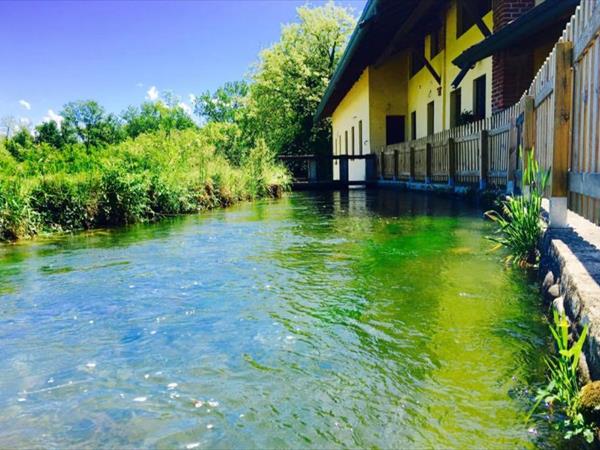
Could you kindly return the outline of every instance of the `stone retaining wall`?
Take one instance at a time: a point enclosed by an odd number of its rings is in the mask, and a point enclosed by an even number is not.
[[[600,228],[573,213],[569,213],[569,229],[548,229],[541,245],[542,255],[540,270],[542,278],[542,293],[548,306],[566,314],[571,324],[571,331],[576,339],[584,326],[589,323],[588,337],[584,347],[584,357],[580,365],[582,381],[600,380]]]

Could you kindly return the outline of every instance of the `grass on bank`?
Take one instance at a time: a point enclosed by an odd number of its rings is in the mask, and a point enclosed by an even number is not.
[[[597,409],[600,405],[598,394],[598,382],[588,384],[581,389],[578,374],[578,367],[588,330],[588,325],[584,326],[577,340],[572,340],[569,335],[569,324],[567,318],[554,310],[553,315],[553,323],[550,328],[556,347],[557,353],[545,359],[548,370],[548,381],[547,385],[539,389],[536,396],[536,402],[527,419],[543,404],[549,413],[555,428],[563,433],[564,438],[568,440],[581,437],[590,445],[594,440],[597,426],[595,422],[598,417]],[[590,408],[585,408],[589,404],[593,404]]]
[[[234,165],[218,152],[201,130],[187,130],[146,134],[113,146],[87,149],[79,144],[59,150],[47,145],[34,146],[17,155],[10,154],[0,142],[0,240],[13,240],[34,235],[43,231],[87,229],[102,226],[110,226],[155,220],[163,216],[190,213],[266,196],[279,196],[289,183],[289,177],[285,169],[274,161],[274,156],[260,140],[239,165]]]

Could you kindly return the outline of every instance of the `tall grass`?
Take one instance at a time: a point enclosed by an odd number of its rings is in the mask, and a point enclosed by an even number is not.
[[[554,310],[553,315],[554,320],[550,328],[558,353],[546,359],[548,370],[548,385],[538,390],[535,404],[530,413],[529,418],[534,411],[538,409],[542,402],[551,407],[555,417],[559,419],[555,423],[556,427],[563,432],[566,439],[570,439],[576,436],[581,436],[590,444],[594,439],[593,425],[587,422],[581,410],[581,402],[580,389],[577,372],[580,358],[588,330],[588,324],[584,327],[577,341],[570,343],[569,334],[569,326],[567,318]]]
[[[521,266],[531,266],[537,264],[539,257],[538,244],[543,232],[544,227],[541,216],[542,208],[542,199],[549,177],[549,171],[541,172],[532,148],[526,157],[526,165],[523,171],[522,180],[523,195],[510,197],[501,203],[500,212],[494,210],[486,212],[486,216],[497,224],[496,235],[489,238],[497,244],[496,248],[505,247],[511,252],[507,260]]]
[[[210,139],[200,130],[186,130],[142,135],[135,139],[102,149],[86,149],[77,144],[60,151],[46,145],[35,146],[21,155],[19,162],[0,146],[0,240],[11,240],[34,235],[43,230],[67,230],[86,229],[98,226],[110,226],[154,220],[164,216],[194,212],[266,196],[280,195],[290,182],[287,171],[277,163],[261,141],[248,154],[239,165],[233,165],[216,150]]]

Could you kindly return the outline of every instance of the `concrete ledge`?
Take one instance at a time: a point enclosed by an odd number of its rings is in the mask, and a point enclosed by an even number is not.
[[[472,189],[465,186],[453,186],[446,183],[430,183],[409,181],[397,180],[377,180],[377,186],[384,188],[395,188],[418,191],[441,192],[447,193],[466,194]]]
[[[573,331],[578,335],[584,325],[589,324],[589,333],[584,350],[590,374],[593,380],[600,380],[600,228],[569,210],[567,217],[568,228],[548,229],[545,234],[542,244],[542,259],[540,275],[549,279],[555,279],[554,284],[559,286],[559,293],[564,300],[564,309],[572,325]],[[548,299],[549,286],[544,286],[546,299]],[[552,277],[547,273],[552,271]]]

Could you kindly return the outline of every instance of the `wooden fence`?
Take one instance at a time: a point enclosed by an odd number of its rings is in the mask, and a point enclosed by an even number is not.
[[[519,104],[486,119],[440,132],[433,135],[410,141],[388,146],[379,154],[380,166],[380,177],[389,180],[409,181],[429,183],[474,186],[483,188],[489,185],[505,188],[510,177],[515,175],[509,169],[510,153],[516,154],[517,141],[514,129],[520,109]]]
[[[550,181],[545,194],[550,200],[550,217],[560,226],[566,219],[566,207],[596,223],[600,223],[600,84],[600,0],[582,0],[558,41],[534,78],[529,88],[517,104],[489,118],[412,141],[387,147],[380,152],[380,178],[485,187],[494,186],[512,191],[514,185],[519,187],[519,175],[524,160],[518,157],[518,148],[523,148],[525,153],[534,149],[536,158],[542,169],[551,171]],[[561,214],[559,206],[564,201],[565,208]]]

